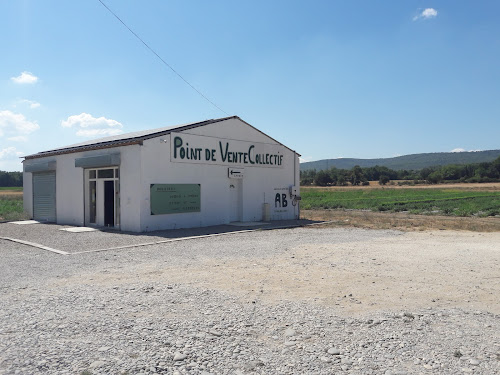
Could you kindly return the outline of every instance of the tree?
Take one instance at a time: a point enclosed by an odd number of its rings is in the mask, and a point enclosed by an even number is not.
[[[436,167],[425,167],[427,168],[423,168],[420,172],[420,179],[425,180],[427,180],[430,174],[431,174],[436,171]]]
[[[23,173],[21,172],[8,172],[0,171],[0,187],[19,187],[23,186]]]
[[[314,182],[316,178],[316,175],[317,173],[315,169],[311,169],[313,170],[300,171],[300,184],[304,186],[307,185],[312,185]]]
[[[342,172],[342,170],[340,170],[334,167],[333,167],[329,170],[329,174],[331,179],[331,185],[335,186],[338,184],[338,180],[340,175]]]
[[[500,155],[498,158],[494,160],[491,164],[491,169],[495,171],[497,176],[500,176]]]
[[[433,172],[427,177],[427,181],[432,184],[436,184],[442,181],[443,180],[443,176],[440,170],[437,171]]]
[[[344,175],[340,175],[338,178],[337,183],[338,186],[347,186],[347,182],[345,177]]]
[[[330,184],[331,184],[332,180],[328,172],[326,171],[322,170],[318,172],[314,181],[317,186],[326,186]]]
[[[386,185],[389,181],[390,183],[390,178],[386,175],[381,175],[379,180],[379,184],[382,185]]]
[[[500,172],[500,156],[492,162],[493,166]]]
[[[350,176],[350,181],[353,186],[357,186],[365,179],[362,168],[358,165],[356,165],[351,169]]]

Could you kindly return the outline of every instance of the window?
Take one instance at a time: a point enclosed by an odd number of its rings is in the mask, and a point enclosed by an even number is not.
[[[96,222],[96,181],[90,181],[89,184],[89,206],[90,210],[89,215],[89,222],[95,224]]]
[[[114,178],[114,169],[103,169],[97,171],[98,177],[99,178]]]

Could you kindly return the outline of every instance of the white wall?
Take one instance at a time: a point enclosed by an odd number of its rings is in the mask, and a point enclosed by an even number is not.
[[[33,219],[33,194],[32,177],[32,173],[23,173],[23,207],[25,212],[28,213],[29,217]],[[23,166],[23,170],[25,165],[24,161]]]
[[[121,202],[120,207],[121,229],[128,231],[140,231],[140,201],[139,197],[141,184],[140,149],[139,144],[121,147],[67,154],[43,158],[25,160],[24,165],[32,163],[42,163],[46,160],[56,160],[56,215],[58,224],[80,226],[84,226],[84,169],[75,167],[75,159],[93,156],[111,154],[120,152],[121,156],[120,175],[120,186]],[[24,207],[33,217],[32,200],[32,173],[24,172]]]
[[[200,146],[212,147],[220,140],[228,141],[235,147],[248,147],[249,142],[255,143],[257,148],[278,152],[283,155],[283,166],[229,164],[208,162],[196,163],[171,161],[171,135],[162,136],[144,141],[143,145],[133,145],[26,160],[25,165],[56,159],[56,205],[57,223],[79,226],[84,225],[84,169],[75,167],[75,159],[85,157],[117,153],[121,153],[120,176],[120,211],[121,231],[148,231],[164,229],[195,227],[229,223],[231,208],[230,203],[229,186],[232,180],[228,178],[228,167],[244,168],[243,188],[243,221],[261,221],[263,214],[263,203],[270,203],[271,220],[290,219],[298,218],[298,207],[292,205],[287,189],[292,185],[299,186],[299,160],[296,154],[238,119],[231,119],[224,121],[192,129],[180,134],[190,134],[195,142],[201,142]],[[150,198],[150,184],[201,184],[201,212],[158,215],[151,215]],[[24,208],[32,217],[32,173],[24,173]],[[286,194],[288,207],[275,207],[275,194]]]
[[[141,193],[142,179],[141,152],[142,146],[138,145],[131,145],[118,148],[121,153],[120,178],[120,210],[121,230],[138,232],[141,231],[140,213],[141,209]],[[117,152],[116,148],[110,150]]]
[[[77,153],[75,154],[67,154],[58,156],[56,163],[56,213],[57,223],[69,225],[80,226],[84,225],[84,189],[83,168],[75,168],[75,163],[74,161],[76,157],[82,157],[83,153]]]
[[[209,136],[204,142],[197,138],[198,144],[189,146],[212,147],[214,140],[241,140],[274,145],[274,149],[283,153],[283,167],[256,166],[237,164],[221,164],[202,162],[173,162],[171,154],[172,140],[175,134],[159,137],[145,141],[141,149],[142,171],[142,180],[141,227],[143,231],[162,229],[204,226],[229,223],[230,205],[228,167],[244,167],[243,190],[243,221],[262,221],[263,203],[271,203],[271,220],[290,219],[298,218],[298,207],[293,206],[288,194],[288,186],[299,184],[299,163],[297,155],[239,120],[232,119],[189,130],[179,134],[193,134]],[[150,192],[150,184],[201,184],[201,212],[158,215],[151,215],[149,196]],[[286,194],[288,207],[275,207],[275,195],[277,194]]]

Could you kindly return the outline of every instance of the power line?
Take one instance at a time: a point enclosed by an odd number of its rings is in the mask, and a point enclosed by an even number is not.
[[[169,64],[138,35],[121,19],[101,0],[97,0],[117,19],[146,47],[165,65],[180,78],[189,86],[195,91],[202,97],[216,108],[225,114],[229,116],[229,114],[222,109],[201,92],[189,82]]]

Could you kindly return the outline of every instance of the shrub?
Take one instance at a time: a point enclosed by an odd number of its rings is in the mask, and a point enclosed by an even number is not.
[[[381,185],[385,185],[390,182],[390,178],[386,175],[381,175],[379,180],[379,184]]]

